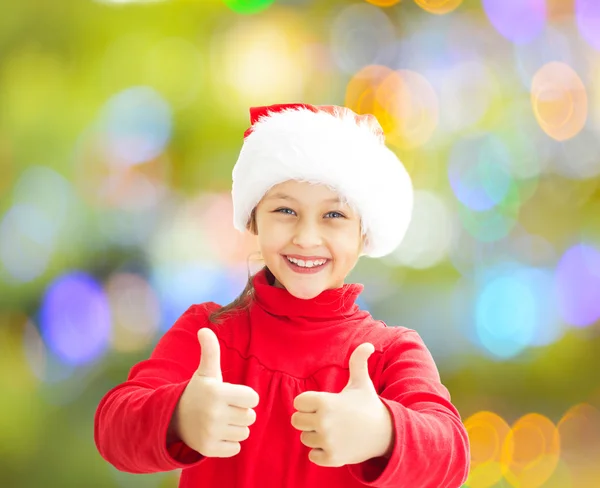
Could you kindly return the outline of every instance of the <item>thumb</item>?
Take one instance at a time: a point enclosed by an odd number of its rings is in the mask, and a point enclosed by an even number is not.
[[[222,381],[222,375],[220,361],[220,347],[219,342],[214,332],[208,328],[203,328],[198,331],[198,338],[200,345],[200,363],[196,375],[213,378]]]
[[[374,346],[370,343],[363,343],[354,350],[349,361],[349,381],[346,388],[374,388],[373,384],[370,378],[368,368],[368,360],[375,350]]]

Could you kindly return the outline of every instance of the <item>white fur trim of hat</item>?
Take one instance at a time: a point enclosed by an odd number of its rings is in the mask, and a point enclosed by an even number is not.
[[[390,254],[398,247],[406,233],[412,215],[413,189],[410,177],[400,160],[385,144],[382,128],[373,115],[358,115],[345,107],[298,104],[285,104],[251,108],[251,126],[246,132],[243,146],[232,173],[233,224],[236,229],[242,232],[246,230],[252,211],[268,191],[275,185],[290,180],[324,184],[333,189],[359,213],[363,232],[366,236],[364,255],[375,258]]]

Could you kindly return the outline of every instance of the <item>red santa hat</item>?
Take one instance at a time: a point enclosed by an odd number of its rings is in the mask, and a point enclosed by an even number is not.
[[[397,156],[386,147],[383,130],[373,115],[359,115],[347,108],[335,106],[316,106],[304,104],[281,104],[250,109],[251,127],[245,132],[244,143],[234,168],[232,190],[234,227],[242,232],[246,229],[252,211],[271,187],[288,180],[296,180],[327,185],[338,193],[361,217],[362,232],[366,237],[364,254],[371,257],[380,257],[391,253],[402,241],[410,221],[413,203],[413,189],[409,175]]]

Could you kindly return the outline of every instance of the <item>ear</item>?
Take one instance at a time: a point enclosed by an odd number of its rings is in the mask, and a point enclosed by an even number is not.
[[[361,232],[359,246],[359,256],[362,256],[366,254],[364,254],[364,250],[368,243],[368,238],[367,234],[363,232],[363,231],[361,227]]]

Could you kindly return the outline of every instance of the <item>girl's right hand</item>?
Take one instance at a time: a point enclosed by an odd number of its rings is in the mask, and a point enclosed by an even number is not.
[[[188,446],[204,456],[225,458],[237,455],[241,449],[240,443],[249,437],[249,428],[256,420],[255,408],[259,401],[258,393],[248,386],[227,383],[223,382],[220,364],[220,347],[217,337],[210,328],[202,328],[197,332],[201,350],[200,364],[184,391],[174,412],[171,425],[174,435]]]

